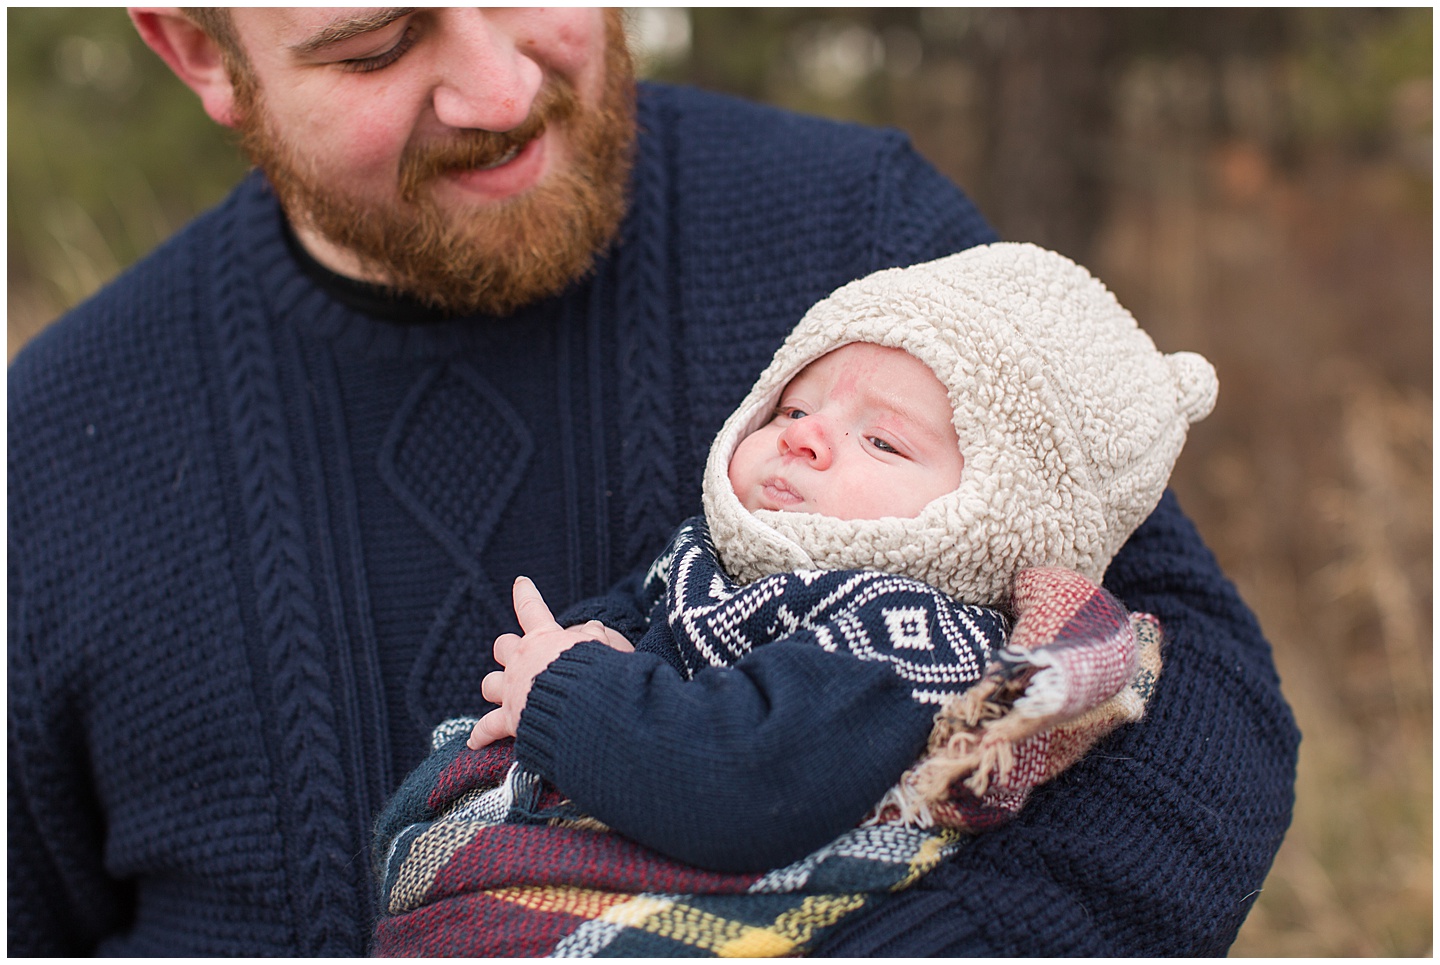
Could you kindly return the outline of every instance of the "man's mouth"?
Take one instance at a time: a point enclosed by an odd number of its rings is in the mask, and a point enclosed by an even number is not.
[[[474,167],[470,170],[482,171],[491,170],[502,166],[509,163],[519,156],[525,145],[516,145],[492,162]]]
[[[472,177],[493,178],[492,173],[524,161],[525,157],[538,157],[546,125],[542,122],[529,122],[524,129],[500,135],[476,131],[451,142],[422,148],[401,160],[401,198],[412,203],[421,196],[433,179],[447,176],[463,182]]]

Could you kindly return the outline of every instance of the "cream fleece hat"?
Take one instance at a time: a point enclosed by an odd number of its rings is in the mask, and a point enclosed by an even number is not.
[[[740,583],[787,570],[868,568],[915,577],[971,604],[1002,605],[1019,568],[1041,565],[1068,567],[1098,582],[1115,553],[1158,503],[1191,423],[1205,417],[1214,407],[1219,383],[1211,363],[1193,352],[1162,354],[1105,286],[1072,260],[1030,244],[996,243],[911,267],[883,270],[843,286],[809,310],[718,434],[707,460],[702,495],[711,535],[725,569]],[[810,513],[744,509],[729,482],[728,465],[739,441],[771,418],[781,391],[808,363],[852,341],[901,348],[927,364],[946,387],[965,464],[959,488],[928,503],[916,517],[845,521]]]

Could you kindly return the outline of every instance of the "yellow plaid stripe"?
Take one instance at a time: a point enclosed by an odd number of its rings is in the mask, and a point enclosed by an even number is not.
[[[889,888],[892,892],[903,890],[913,885],[916,880],[934,867],[949,854],[949,847],[966,837],[955,829],[945,828],[924,840],[921,846],[909,860],[909,866],[905,877]]]
[[[868,898],[864,894],[815,895],[805,898],[799,906],[784,913],[766,929],[750,928],[746,933],[714,950],[718,957],[774,957],[788,954],[797,947],[810,940],[815,930],[834,924],[839,919],[863,906]]]
[[[609,893],[584,888],[535,886],[490,890],[489,896],[542,912],[558,913],[630,927],[706,951],[718,957],[774,957],[788,954],[810,939],[816,930],[828,926],[866,904],[865,894],[807,896],[797,907],[787,910],[768,926],[757,926],[723,917],[673,900],[652,896]]]
[[[489,890],[484,893],[498,900],[505,901],[543,913],[561,913],[587,919],[611,921],[632,926],[646,914],[653,913],[654,908],[645,908],[641,902],[647,901],[654,905],[668,905],[669,902],[616,892],[607,892],[574,886],[522,886]],[[627,911],[623,910],[628,904],[637,906]]]

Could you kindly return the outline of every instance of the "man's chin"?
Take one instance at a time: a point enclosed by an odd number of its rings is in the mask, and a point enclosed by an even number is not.
[[[592,270],[596,258],[614,238],[624,210],[623,198],[576,198],[571,184],[546,185],[500,203],[459,203],[450,200],[406,207],[404,211],[329,213],[329,223],[316,225],[330,242],[356,257],[366,279],[387,286],[423,304],[450,315],[506,315],[523,306],[557,294]],[[450,193],[437,185],[438,191],[425,190],[426,197]]]

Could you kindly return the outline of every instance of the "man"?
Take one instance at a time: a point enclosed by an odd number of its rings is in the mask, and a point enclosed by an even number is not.
[[[712,436],[805,307],[843,282],[886,266],[923,261],[994,237],[966,198],[917,157],[901,136],[798,117],[688,90],[643,84],[636,97],[617,15],[589,9],[196,10],[134,9],[136,28],[219,122],[235,128],[259,168],[225,201],[39,337],[10,369],[9,951],[13,954],[361,955],[373,920],[368,828],[381,803],[425,752],[428,728],[451,714],[476,711],[494,637],[513,628],[507,587],[523,573],[554,601],[592,596],[653,557],[675,522],[697,511],[702,462]],[[980,838],[862,929],[839,932],[828,954],[1223,954],[1245,916],[1289,821],[1297,736],[1260,630],[1169,496],[1112,565],[1107,584],[1131,607],[1159,614],[1171,636],[1150,720],[1125,730],[1035,801],[1012,827]]]

